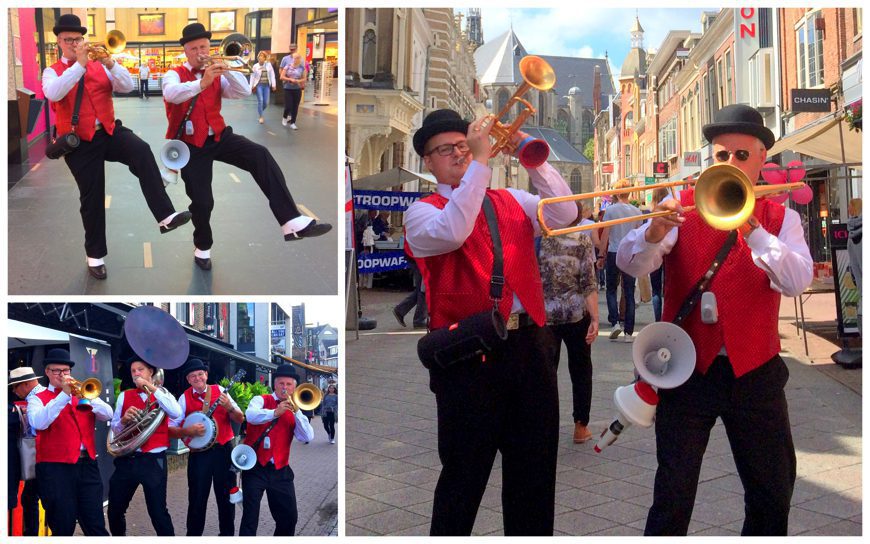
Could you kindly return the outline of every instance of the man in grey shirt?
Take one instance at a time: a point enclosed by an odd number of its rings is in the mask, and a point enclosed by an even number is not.
[[[633,341],[633,335],[635,316],[635,278],[619,270],[616,264],[616,252],[621,241],[628,232],[637,227],[636,222],[628,222],[604,228],[600,239],[598,267],[604,266],[606,275],[606,295],[608,310],[608,320],[611,326],[609,336],[611,340],[615,340],[624,332],[623,341],[628,342]],[[626,218],[641,215],[640,210],[629,203],[629,193],[616,195],[617,201],[606,208],[603,221]],[[625,304],[624,324],[619,322],[619,306],[617,296],[618,281],[621,274]],[[631,186],[631,181],[624,179],[617,182],[613,188],[618,189]],[[603,259],[606,253],[606,263],[602,263]]]

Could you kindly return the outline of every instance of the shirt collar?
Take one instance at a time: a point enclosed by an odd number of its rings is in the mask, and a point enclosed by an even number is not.
[[[436,190],[438,194],[444,197],[449,199],[452,195],[454,188],[453,186],[448,184],[442,183],[438,183]]]

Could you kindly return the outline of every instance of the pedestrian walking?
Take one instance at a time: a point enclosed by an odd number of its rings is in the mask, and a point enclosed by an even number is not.
[[[258,122],[264,124],[264,119],[263,114],[269,103],[270,95],[270,91],[276,90],[276,83],[274,70],[272,64],[269,60],[269,56],[265,51],[261,51],[257,57],[257,61],[251,68],[250,82],[251,90],[257,94]]]
[[[649,274],[652,295],[651,298],[655,322],[661,321],[662,317],[664,262],[663,264]],[[651,193],[653,209],[666,199],[671,198],[670,191],[666,188],[658,188]]]
[[[337,386],[331,383],[327,388],[326,394],[324,395],[321,406],[321,414],[323,426],[327,433],[330,444],[335,444],[335,425],[337,421],[338,407],[338,399]]]
[[[604,227],[600,242],[601,253],[606,255],[605,267],[606,275],[606,292],[608,311],[608,321],[611,327],[609,334],[610,340],[617,340],[620,334],[624,335],[621,341],[632,342],[635,322],[635,294],[636,278],[618,269],[616,263],[616,254],[620,241],[634,226],[630,223],[623,223]],[[641,215],[640,209],[629,203],[629,193],[616,194],[617,201],[608,206],[604,215],[604,221]],[[617,287],[621,280],[624,302],[625,306],[624,318],[620,318],[620,310],[617,295]],[[614,185],[614,189],[620,189],[632,186],[629,179],[621,179]]]
[[[294,130],[298,129],[296,123],[298,111],[306,84],[307,72],[305,61],[301,54],[295,51],[284,58],[280,67],[280,78],[283,83],[285,98],[285,104],[282,121],[282,125],[286,126],[289,124],[290,128]]]
[[[140,63],[138,68],[139,78],[140,95],[140,99],[148,100],[150,69],[147,63]]]
[[[405,256],[412,274],[414,290],[393,308],[393,314],[397,321],[402,327],[406,327],[405,316],[410,312],[412,308],[415,308],[412,324],[414,328],[427,328],[428,315],[424,283],[418,267],[414,259],[407,255]]]

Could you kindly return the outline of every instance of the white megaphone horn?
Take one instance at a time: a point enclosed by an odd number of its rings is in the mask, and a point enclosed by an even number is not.
[[[605,448],[613,443],[624,430],[632,424],[647,428],[651,426],[653,422],[658,401],[658,395],[650,385],[642,381],[637,381],[632,384],[618,388],[614,394],[614,403],[618,411],[617,417],[602,434],[594,448],[595,453],[599,453]]]
[[[639,332],[633,344],[632,355],[634,364],[641,379],[659,389],[671,389],[679,386],[686,382],[694,371],[696,362],[696,353],[694,345],[688,334],[677,325],[667,322],[657,322],[648,325]]]
[[[190,157],[190,152],[187,144],[179,140],[169,140],[162,148],[160,154],[161,162],[168,168],[174,170],[179,170],[188,164]]]
[[[237,468],[242,471],[252,469],[257,460],[256,453],[253,448],[245,444],[240,444],[234,448],[231,453],[231,463]]]

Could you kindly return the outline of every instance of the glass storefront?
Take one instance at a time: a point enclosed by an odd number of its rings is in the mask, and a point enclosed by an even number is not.
[[[255,305],[252,303],[237,303],[237,350],[244,353],[255,354]]]

